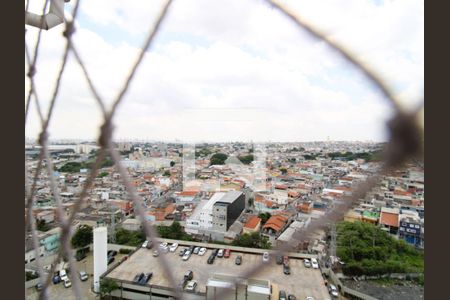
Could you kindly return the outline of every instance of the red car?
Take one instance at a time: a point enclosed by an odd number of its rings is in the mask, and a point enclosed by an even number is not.
[[[224,256],[224,258],[229,258],[230,256],[231,250],[229,249],[225,249]]]

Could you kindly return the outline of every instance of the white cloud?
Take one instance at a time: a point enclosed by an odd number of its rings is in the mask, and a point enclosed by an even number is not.
[[[391,115],[387,103],[376,94],[353,68],[347,66],[321,42],[314,41],[275,11],[258,1],[176,1],[156,41],[154,52],[148,53],[118,111],[115,138],[135,138],[205,140],[322,140],[328,137],[335,139],[382,139],[384,135],[384,121]],[[319,2],[309,1],[289,2],[292,7],[336,39],[351,46],[357,54],[388,78],[405,103],[416,103],[423,91],[423,2],[399,0],[377,6],[368,1],[331,1]],[[158,2],[144,1],[131,5],[118,1],[96,1],[82,2],[81,11],[91,24],[86,25],[80,19],[74,36],[75,42],[100,93],[110,103],[121,87],[124,79],[139,50],[134,43],[134,37],[143,38],[159,9]],[[50,130],[53,137],[97,137],[101,116],[78,66],[70,56]],[[38,66],[37,82],[42,101],[48,104],[65,42],[61,35],[63,25],[44,33]],[[35,137],[40,129],[35,115],[31,114],[26,129],[27,136]],[[32,45],[35,31],[30,29],[26,40]],[[197,37],[208,42],[196,43]]]

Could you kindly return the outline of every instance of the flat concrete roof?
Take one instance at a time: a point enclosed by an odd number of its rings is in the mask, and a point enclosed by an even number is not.
[[[192,270],[194,275],[192,278],[198,282],[197,292],[206,292],[206,285],[209,279],[212,279],[214,274],[221,274],[238,277],[242,275],[247,271],[256,265],[262,263],[262,254],[250,253],[242,253],[232,250],[230,258],[216,258],[213,264],[207,264],[207,260],[212,251],[210,247],[203,256],[193,254],[188,261],[183,261],[179,254],[180,249],[185,247],[181,246],[174,252],[168,252],[165,256],[171,267],[178,284],[187,270]],[[315,299],[326,299],[330,298],[322,276],[319,269],[305,268],[302,259],[291,257],[290,259],[291,275],[284,275],[282,265],[277,265],[273,257],[259,273],[250,277],[253,279],[269,280],[273,286],[280,290],[285,290],[287,294],[293,294],[299,299],[304,299],[308,296],[312,296]],[[140,248],[125,261],[109,273],[106,277],[118,280],[127,281],[132,281],[136,274],[143,272],[153,272],[153,276],[148,284],[169,287],[169,282],[159,262],[158,257],[153,257],[153,251],[155,248],[150,249]],[[242,265],[235,265],[235,259],[237,255],[242,255]]]
[[[229,191],[218,201],[216,202],[225,203],[233,203],[239,196],[243,194],[241,191]]]

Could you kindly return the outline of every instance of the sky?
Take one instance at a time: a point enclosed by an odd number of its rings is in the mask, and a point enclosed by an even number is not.
[[[205,141],[280,141],[359,140],[384,141],[388,139],[385,122],[394,115],[388,101],[352,66],[347,63],[323,42],[312,38],[264,1],[250,0],[175,0],[152,45],[145,57],[114,119],[114,139],[137,139],[196,142]],[[424,77],[424,0],[352,0],[294,1],[280,0],[287,6],[334,40],[342,44],[387,81],[405,109],[412,109],[423,101]],[[139,50],[161,7],[162,0],[149,1],[91,0],[81,2],[73,39],[97,89],[109,106],[118,93]],[[50,139],[96,139],[103,117],[74,58],[70,54],[49,128]],[[62,34],[64,25],[43,32],[37,65],[36,88],[45,112],[53,91],[65,44]],[[25,137],[36,138],[42,128],[33,102],[26,123]],[[27,26],[26,43],[34,50],[37,29]],[[42,10],[43,0],[30,0],[30,10],[37,13]],[[66,16],[70,19],[71,3],[65,5]],[[30,82],[25,77],[25,99]]]

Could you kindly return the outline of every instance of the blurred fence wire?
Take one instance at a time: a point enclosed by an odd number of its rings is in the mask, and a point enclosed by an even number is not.
[[[30,87],[26,97],[25,116],[25,124],[28,118],[30,103],[34,101],[42,128],[39,137],[40,152],[37,167],[30,183],[28,179],[28,171],[25,166],[26,223],[24,236],[31,230],[33,246],[36,252],[36,260],[43,287],[39,299],[49,299],[48,288],[58,260],[67,256],[75,295],[79,300],[84,298],[81,289],[70,241],[73,233],[72,223],[87,197],[100,168],[102,161],[108,154],[112,159],[130,198],[133,202],[136,214],[140,216],[146,236],[156,244],[157,233],[155,229],[147,220],[142,202],[130,180],[127,170],[120,162],[120,155],[114,147],[112,138],[113,128],[112,123],[118,107],[123,100],[133,79],[147,52],[150,48],[172,4],[171,0],[165,1],[154,23],[150,26],[143,45],[110,108],[106,107],[106,102],[99,94],[72,38],[76,31],[75,22],[81,1],[74,1],[70,20],[64,16],[64,36],[66,43],[47,113],[42,112],[41,100],[36,89],[35,75],[41,40],[42,31],[51,29],[45,26],[46,19],[41,17],[36,43],[32,52],[29,45],[25,42],[25,51],[28,70],[26,75],[29,79]],[[72,54],[82,71],[91,92],[103,115],[103,122],[98,140],[100,148],[95,162],[78,198],[68,216],[64,212],[48,146],[48,129],[60,88],[69,54]],[[307,239],[314,232],[342,219],[346,212],[360,199],[375,186],[379,177],[391,169],[399,166],[411,157],[422,161],[423,149],[423,127],[418,124],[417,119],[423,108],[422,105],[412,112],[403,110],[385,81],[365,65],[344,46],[331,40],[314,26],[279,2],[270,0],[264,1],[294,23],[299,28],[319,40],[323,41],[350,64],[356,67],[365,77],[391,104],[395,112],[394,116],[387,125],[390,132],[390,139],[384,153],[382,166],[378,173],[356,187],[350,199],[339,203],[321,218],[314,220],[302,231],[297,231],[290,243],[274,250],[275,254],[281,254],[291,249],[300,241]],[[50,187],[57,205],[57,216],[61,230],[59,252],[47,276],[38,251],[39,247],[36,220],[33,214],[33,208],[36,196],[38,181],[45,169]],[[176,288],[175,277],[165,256],[161,255],[159,260],[171,285]],[[260,263],[239,278],[252,278],[267,265]],[[62,0],[46,0],[42,12],[42,16],[46,15],[47,7],[58,2],[61,6]],[[29,0],[25,8],[26,21],[29,5]],[[175,288],[177,299],[183,295]],[[224,295],[218,294],[219,298]]]

